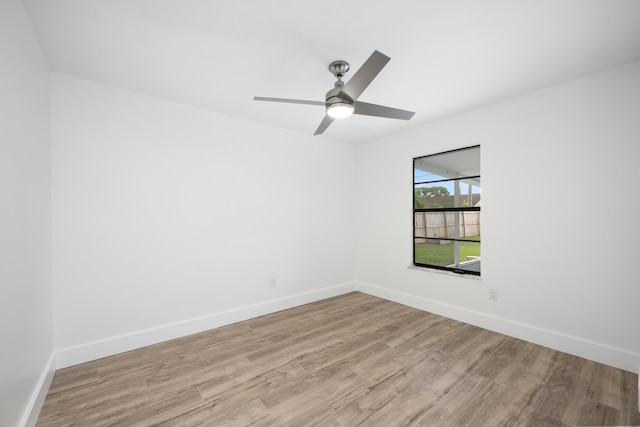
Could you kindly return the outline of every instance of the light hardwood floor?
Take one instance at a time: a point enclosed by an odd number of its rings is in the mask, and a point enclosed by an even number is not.
[[[38,426],[323,426],[502,426],[639,425],[637,375],[368,295],[356,292],[57,371],[38,421]]]

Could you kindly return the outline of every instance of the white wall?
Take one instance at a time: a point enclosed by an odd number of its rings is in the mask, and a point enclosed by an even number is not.
[[[53,144],[55,337],[60,367],[309,301],[352,289],[355,270],[354,192],[355,146],[271,127],[54,73],[52,79],[52,140]],[[277,289],[270,288],[271,277],[277,279]]]
[[[355,273],[361,290],[406,303],[626,369],[638,371],[640,349],[637,335],[630,326],[640,323],[636,304],[640,297],[630,266],[639,254],[633,225],[634,217],[633,177],[640,125],[636,119],[640,106],[639,63],[635,63],[436,123],[394,137],[354,146],[298,134],[57,74],[53,75],[54,255],[55,319],[58,366],[65,366],[349,290]],[[481,281],[407,269],[411,256],[411,157],[482,143],[483,207],[483,275]],[[500,302],[488,301],[488,287],[500,290]],[[279,288],[269,289],[270,278],[278,277]],[[621,200],[630,209],[613,210]]]
[[[53,353],[52,300],[50,271],[51,259],[51,213],[49,72],[42,53],[36,41],[30,24],[20,1],[0,1],[0,138],[0,340],[2,348],[0,352],[0,426],[13,426],[26,421],[26,416],[34,403],[41,385],[47,376]]]
[[[638,163],[640,156],[640,61],[429,125],[358,147],[357,208],[357,278],[363,290],[636,372],[640,366],[640,285],[637,263],[640,259],[639,230]],[[482,281],[408,269],[411,259],[411,161],[413,157],[481,143],[482,147]],[[500,300],[496,303],[488,300],[488,288],[498,289]]]

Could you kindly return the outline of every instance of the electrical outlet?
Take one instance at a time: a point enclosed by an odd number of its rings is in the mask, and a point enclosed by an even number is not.
[[[499,295],[498,290],[494,288],[490,288],[489,291],[489,300],[498,302],[497,301],[499,300]]]
[[[271,288],[277,288],[277,279],[275,278],[271,278],[270,285]]]

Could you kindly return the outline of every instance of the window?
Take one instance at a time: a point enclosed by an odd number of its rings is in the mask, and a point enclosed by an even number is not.
[[[414,214],[413,229],[413,262],[415,266],[428,267],[463,274],[480,275],[481,271],[480,243],[481,231],[480,215],[481,205],[480,161],[480,146],[475,146],[421,157],[413,158],[413,210]]]

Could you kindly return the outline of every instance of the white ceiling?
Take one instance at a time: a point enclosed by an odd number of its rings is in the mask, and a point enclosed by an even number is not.
[[[352,64],[345,82],[375,49],[392,58],[359,100],[417,112],[410,122],[359,115],[333,123],[322,137],[359,143],[438,119],[526,93],[640,58],[640,0],[325,0],[321,1],[275,0],[23,0],[52,70],[78,77],[310,134],[314,132],[324,115],[323,107],[252,101],[253,95],[323,101],[325,92],[333,87],[334,79],[327,69],[328,63],[341,58]]]

